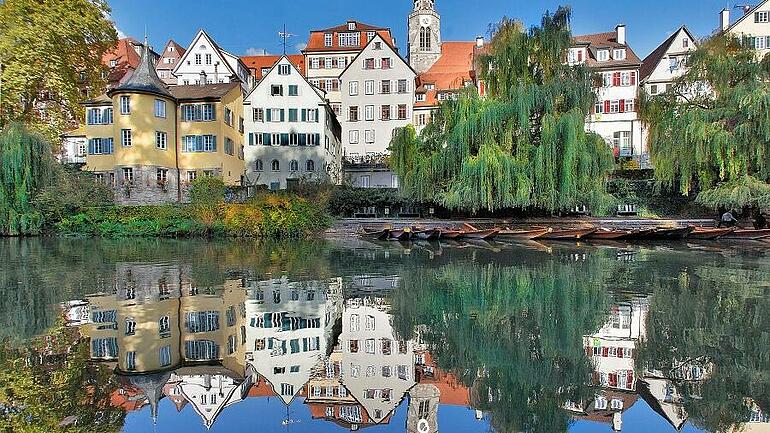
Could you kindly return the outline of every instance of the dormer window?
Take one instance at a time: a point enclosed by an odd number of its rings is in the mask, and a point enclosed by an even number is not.
[[[416,96],[416,100],[417,102],[421,102],[425,101],[425,96],[427,96],[423,93],[418,93],[414,96]]]
[[[331,47],[333,43],[333,34],[331,33],[326,33],[324,36],[324,43],[325,47]]]
[[[613,59],[618,60],[624,60],[626,57],[626,50],[624,49],[614,49],[613,54]]]
[[[603,49],[602,50],[598,50],[597,55],[597,61],[603,62],[609,60],[609,50]]]
[[[348,30],[352,31],[355,30],[356,30],[356,23],[352,21],[350,22],[348,22]]]
[[[110,59],[109,65],[110,63],[110,67],[116,67],[117,65],[117,60],[115,59],[111,60]]]
[[[353,47],[360,46],[360,33],[356,32],[348,32],[344,33],[338,33],[338,43],[340,47]]]
[[[427,90],[434,90],[435,88],[435,84],[429,83],[430,84],[425,84],[426,91]]]
[[[688,48],[689,46],[689,39],[685,38],[684,40],[683,38],[682,44],[683,48]]]
[[[373,31],[368,31],[367,34],[367,41],[371,41],[374,37],[375,36],[375,32]]]
[[[172,52],[174,51],[174,47],[173,46],[169,46],[167,50],[168,52]]]

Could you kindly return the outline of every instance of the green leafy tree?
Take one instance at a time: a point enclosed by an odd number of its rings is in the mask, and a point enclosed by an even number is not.
[[[650,154],[658,181],[685,194],[698,190],[705,191],[718,185],[722,187],[718,195],[704,195],[701,200],[705,204],[742,206],[756,204],[754,200],[741,192],[748,185],[770,182],[770,85],[770,55],[761,62],[750,45],[728,35],[717,35],[704,42],[690,57],[687,72],[676,81],[670,91],[651,97],[643,95],[640,112],[650,131]],[[746,200],[733,201],[743,195]]]
[[[13,120],[35,123],[49,132],[49,138],[56,138],[75,119],[82,118],[82,108],[78,104],[82,100],[85,83],[89,83],[98,93],[104,83],[100,73],[105,69],[101,63],[102,55],[115,45],[117,35],[113,23],[107,19],[110,9],[104,0],[7,0],[0,3],[0,62],[2,66],[2,99],[0,103],[0,126]],[[46,105],[44,111],[40,110],[42,104]]]
[[[561,7],[553,14],[545,14],[540,25],[525,31],[521,23],[505,18],[494,29],[488,52],[477,59],[481,78],[487,85],[489,95],[483,98],[470,91],[454,101],[444,101],[429,125],[418,138],[408,130],[396,134],[391,146],[393,169],[401,176],[406,193],[420,200],[436,202],[450,209],[474,211],[513,208],[533,208],[555,211],[586,203],[598,206],[603,199],[606,177],[615,164],[609,147],[598,135],[584,131],[586,116],[595,100],[593,71],[584,66],[568,66],[564,61],[571,42],[569,8]]]
[[[195,180],[192,184],[190,192],[190,202],[201,221],[206,225],[210,227],[221,217],[226,189],[224,182],[221,178],[212,176],[205,176]]]

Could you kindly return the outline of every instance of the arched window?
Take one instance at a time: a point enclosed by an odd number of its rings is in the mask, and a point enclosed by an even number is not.
[[[261,159],[257,159],[255,162],[255,171],[263,171],[263,162]]]
[[[310,172],[315,171],[315,165],[314,160],[310,159],[311,160],[307,160],[306,165],[306,171]]]
[[[274,171],[279,171],[280,169],[280,164],[278,160],[274,159],[271,163],[271,169]]]
[[[290,171],[298,171],[298,161],[294,160],[293,159],[290,163]]]
[[[431,36],[432,32],[430,27],[421,27],[420,32],[420,39],[419,41],[420,51],[430,51],[431,47]]]

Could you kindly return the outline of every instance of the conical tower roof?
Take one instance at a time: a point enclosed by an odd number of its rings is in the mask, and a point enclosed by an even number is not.
[[[141,57],[138,67],[133,73],[128,80],[118,86],[110,92],[110,94],[129,91],[147,93],[166,97],[170,99],[174,99],[174,97],[160,78],[158,77],[149,47],[147,41],[145,40]]]
[[[157,419],[158,413],[158,403],[163,396],[163,387],[169,379],[171,375],[171,372],[167,372],[163,373],[157,373],[142,375],[132,376],[128,379],[133,385],[141,389],[145,396],[146,396],[151,407],[151,416],[154,423]]]

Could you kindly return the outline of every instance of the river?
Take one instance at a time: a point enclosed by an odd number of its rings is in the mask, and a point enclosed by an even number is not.
[[[201,432],[339,432],[364,428],[373,432],[612,432],[769,432],[770,426],[770,248],[767,244],[680,243],[629,245],[624,244],[371,242],[355,239],[273,242],[120,239],[0,239],[0,336],[3,340],[0,374],[0,430],[25,431],[32,425],[48,431]]]

